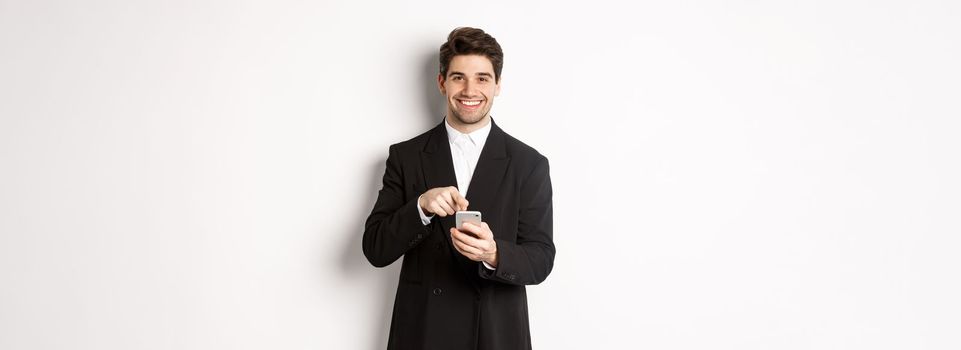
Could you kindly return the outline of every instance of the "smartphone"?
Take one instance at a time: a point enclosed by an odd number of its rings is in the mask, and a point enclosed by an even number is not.
[[[480,226],[482,217],[480,211],[457,211],[455,215],[455,219],[456,227],[458,230],[462,229],[463,222],[469,222],[475,225]]]

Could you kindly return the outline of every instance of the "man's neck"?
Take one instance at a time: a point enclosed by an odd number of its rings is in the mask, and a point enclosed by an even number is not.
[[[463,124],[459,122],[456,118],[451,118],[449,115],[445,117],[447,123],[453,128],[459,132],[463,134],[468,134],[472,132],[482,128],[488,125],[491,120],[490,115],[485,116],[485,117],[476,123],[470,124]]]

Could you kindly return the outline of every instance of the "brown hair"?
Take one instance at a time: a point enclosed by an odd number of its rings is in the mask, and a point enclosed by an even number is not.
[[[453,30],[449,35],[447,41],[440,48],[440,74],[446,78],[449,65],[454,56],[461,55],[481,55],[487,57],[492,63],[495,77],[495,81],[499,81],[501,74],[503,63],[503,53],[501,48],[497,41],[491,36],[480,29],[468,27],[460,27]]]

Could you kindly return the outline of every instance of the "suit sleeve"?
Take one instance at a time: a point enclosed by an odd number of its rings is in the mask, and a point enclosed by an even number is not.
[[[516,243],[496,238],[498,253],[498,265],[496,270],[491,271],[478,264],[480,277],[487,279],[514,285],[529,285],[538,284],[545,280],[552,270],[555,253],[555,248],[552,237],[552,191],[548,160],[542,157],[521,187],[518,228]]]
[[[428,236],[430,226],[425,226],[418,215],[414,211],[419,210],[416,196],[413,200],[405,201],[404,191],[405,189],[400,162],[395,146],[390,146],[382,187],[379,193],[373,209],[366,221],[362,244],[363,252],[370,263],[376,267],[383,267],[389,265]]]

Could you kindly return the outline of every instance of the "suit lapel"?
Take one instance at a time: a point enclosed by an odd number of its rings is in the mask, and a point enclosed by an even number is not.
[[[424,181],[427,190],[439,187],[457,186],[456,176],[454,171],[449,142],[446,129],[443,122],[433,129],[421,153],[422,169],[424,177]],[[445,233],[449,231],[449,228],[454,226],[454,216],[437,217],[443,226]],[[446,235],[448,244],[451,244],[449,235]]]
[[[494,206],[510,159],[506,154],[505,133],[491,120],[492,126],[486,142],[482,150],[471,180],[466,198],[469,202],[469,210],[481,211],[482,215],[493,214],[495,210]]]

